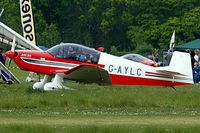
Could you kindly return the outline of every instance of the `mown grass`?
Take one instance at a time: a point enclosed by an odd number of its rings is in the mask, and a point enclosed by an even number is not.
[[[17,69],[11,69],[16,76],[21,80],[22,84],[16,84],[10,85],[4,84],[0,84],[0,132],[46,132],[85,132],[89,133],[100,132],[106,133],[111,132],[154,132],[159,133],[168,132],[172,133],[177,132],[196,132],[200,131],[200,97],[199,99],[200,91],[200,87],[195,85],[191,86],[184,86],[176,87],[176,91],[169,87],[149,86],[99,86],[95,84],[81,84],[69,81],[63,85],[65,85],[71,88],[77,89],[77,91],[70,91],[64,90],[54,91],[32,90],[32,82],[29,83],[25,82],[28,72],[21,71]],[[155,122],[159,120],[161,122]],[[63,121],[60,125],[59,123]]]
[[[38,132],[45,133],[56,133],[54,132],[61,133],[193,133],[199,131],[200,129],[199,127],[185,128],[184,127],[174,128],[162,127],[164,128],[154,127],[135,127],[117,126],[92,126],[94,125],[88,126],[57,126],[59,127],[53,126],[55,127],[49,126],[44,126],[40,125],[36,126],[26,125],[9,125],[5,126],[0,126],[0,132],[13,133],[13,131],[16,133],[34,133]]]
[[[56,117],[49,117],[51,116],[45,117],[42,116],[38,117],[33,117],[32,115],[28,117],[23,116],[20,118],[16,116],[13,117],[1,118],[0,123],[0,131],[5,132],[42,132],[79,132],[85,132],[89,133],[100,132],[196,132],[200,131],[200,120],[195,117],[163,117],[159,116],[159,117],[154,116],[148,117],[143,117],[139,116],[135,117],[107,116],[85,117],[74,117],[70,118],[60,117],[62,118]]]
[[[199,99],[200,89],[196,86],[190,86],[176,87],[176,92],[171,88],[167,87],[143,86],[99,86],[94,84],[90,85],[84,84],[78,84],[73,82],[69,82],[65,85],[78,90],[76,91],[71,91],[63,90],[46,92],[42,90],[32,90],[33,83],[26,83],[18,85],[7,85],[1,84],[0,89],[1,93],[0,94],[1,99],[0,104],[0,108],[39,108],[48,106],[49,107],[58,107],[81,108],[119,108],[126,107],[153,108],[151,107],[158,108],[200,108],[200,97]]]

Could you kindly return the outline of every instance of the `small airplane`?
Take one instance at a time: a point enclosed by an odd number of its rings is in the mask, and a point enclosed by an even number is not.
[[[155,85],[168,86],[185,85],[189,85],[193,84],[192,70],[190,60],[190,55],[187,53],[178,52],[174,52],[172,59],[168,67],[161,67],[157,68],[132,61],[97,51],[93,49],[77,44],[68,43],[64,43],[55,46],[50,49],[46,51],[26,50],[21,50],[9,51],[5,54],[10,58],[14,60],[21,70],[31,71],[46,74],[44,80],[40,82],[34,84],[33,88],[43,88],[44,90],[48,90],[59,89],[63,88],[62,81],[64,79],[74,80],[79,82],[90,83],[96,83],[102,85],[110,85],[114,84],[123,85]],[[53,82],[49,83],[51,80],[51,78],[55,75]]]
[[[73,80],[78,82],[91,83],[96,83],[102,85],[143,85],[166,86],[191,85],[193,84],[193,77],[191,65],[191,59],[189,53],[178,52],[174,52],[169,66],[161,67],[154,67],[143,64],[125,59],[95,50],[91,48],[86,47],[82,45],[71,43],[62,43],[55,46],[46,51],[43,51],[32,44],[26,40],[18,36],[21,36],[10,29],[7,28],[0,23],[0,34],[5,36],[7,34],[9,38],[14,38],[10,40],[15,46],[21,43],[20,47],[26,46],[35,50],[12,50],[5,53],[10,58],[14,60],[21,70],[30,71],[41,73],[45,74],[43,81],[37,82],[33,85],[33,89],[42,88],[40,89],[48,90],[63,89],[61,88],[70,89],[62,85],[62,80],[64,79]],[[51,83],[51,79],[55,76],[55,77]],[[1,30],[2,28],[5,30]]]

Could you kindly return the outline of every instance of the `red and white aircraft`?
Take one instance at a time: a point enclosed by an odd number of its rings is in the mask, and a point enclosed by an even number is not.
[[[34,89],[38,88],[42,88],[46,90],[60,89],[65,88],[62,84],[62,80],[65,79],[74,80],[79,82],[92,83],[96,83],[102,85],[110,85],[114,84],[121,85],[145,85],[166,86],[189,85],[193,85],[193,77],[191,65],[191,59],[189,53],[178,52],[174,52],[169,66],[163,67],[154,67],[135,62],[115,56],[92,49],[78,44],[68,43],[63,43],[53,47],[47,51],[42,51],[34,47],[35,50],[14,50],[6,52],[6,54],[9,58],[13,59],[18,66],[23,70],[36,72],[45,74],[44,80],[42,82],[38,82],[33,85]],[[12,35],[16,38],[16,33]],[[55,77],[51,83],[51,79],[55,76]],[[0,26],[0,35],[1,33],[1,24]],[[13,42],[17,40],[13,39]]]

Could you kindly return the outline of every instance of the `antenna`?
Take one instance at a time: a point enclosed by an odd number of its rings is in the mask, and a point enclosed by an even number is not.
[[[4,10],[4,9],[3,7],[0,14],[0,18],[2,14]]]

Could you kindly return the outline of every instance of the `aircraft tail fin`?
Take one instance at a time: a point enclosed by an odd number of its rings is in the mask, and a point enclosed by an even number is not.
[[[191,57],[189,53],[180,52],[176,51],[175,53],[174,51],[172,58],[170,62],[169,67],[181,74],[187,76],[189,76],[191,79],[193,76],[191,62]]]
[[[189,84],[193,84],[193,75],[191,63],[191,57],[189,53],[187,53],[175,51],[173,54],[172,58],[170,62],[169,66],[163,67],[158,68],[157,71],[158,72],[168,74],[173,76],[174,77],[174,81],[179,80],[180,82],[180,78],[178,79],[176,79],[177,76],[181,76],[182,78],[181,82],[187,83]]]

